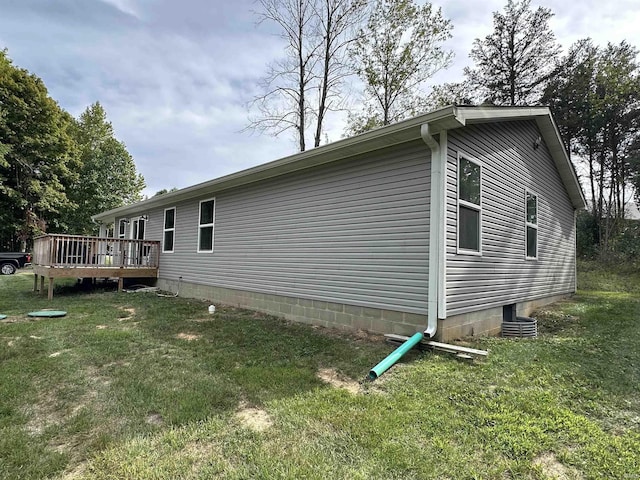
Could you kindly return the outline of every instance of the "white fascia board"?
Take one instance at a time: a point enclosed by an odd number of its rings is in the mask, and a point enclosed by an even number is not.
[[[565,149],[555,122],[548,107],[456,107],[456,117],[464,124],[493,122],[530,119],[535,120],[548,148],[571,200],[573,207],[578,210],[586,208],[586,201],[578,177]]]
[[[440,131],[458,128],[468,123],[477,123],[524,119],[535,119],[553,127],[542,132],[556,162],[576,208],[584,208],[584,198],[575,173],[564,151],[548,107],[477,107],[449,106],[441,109],[387,126],[381,127],[356,136],[344,139],[225,176],[155,197],[127,206],[117,208],[92,216],[92,220],[104,223],[113,223],[115,219],[130,216],[154,208],[170,206],[182,201],[201,196],[213,195],[221,191],[323,164],[344,159],[361,154],[421,138],[421,125],[429,123],[431,134],[436,134]]]
[[[344,139],[225,176],[155,197],[130,205],[117,208],[94,215],[92,219],[105,223],[113,222],[115,218],[128,216],[135,213],[153,208],[174,204],[181,201],[200,196],[214,194],[223,190],[281,175],[365,153],[408,141],[420,139],[420,126],[427,122],[435,124],[439,121],[454,117],[455,107],[449,106],[424,115],[372,130],[356,136]]]

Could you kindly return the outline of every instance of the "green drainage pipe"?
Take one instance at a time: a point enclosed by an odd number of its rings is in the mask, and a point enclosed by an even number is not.
[[[424,338],[424,334],[421,332],[417,332],[389,355],[374,367],[370,371],[368,376],[370,380],[374,380],[381,375],[392,366],[404,355],[412,348]]]

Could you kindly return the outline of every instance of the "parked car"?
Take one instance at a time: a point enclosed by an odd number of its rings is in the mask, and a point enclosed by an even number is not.
[[[0,274],[7,275],[14,274],[18,269],[23,267],[31,262],[31,255],[28,253],[0,252]]]

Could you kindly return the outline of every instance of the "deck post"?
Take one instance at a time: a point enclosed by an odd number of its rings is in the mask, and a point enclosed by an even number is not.
[[[121,276],[119,277],[118,278],[118,292],[122,292],[123,288],[123,277]]]
[[[48,294],[48,300],[52,300],[53,298],[53,297],[54,278],[50,277],[49,279]],[[44,276],[43,279],[44,281]]]

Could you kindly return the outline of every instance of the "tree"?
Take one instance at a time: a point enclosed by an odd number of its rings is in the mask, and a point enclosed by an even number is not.
[[[320,7],[317,11],[322,42],[322,47],[319,84],[318,82],[318,103],[316,127],[314,139],[314,147],[319,146],[322,134],[322,129],[325,116],[328,111],[340,109],[342,103],[341,90],[345,78],[352,74],[347,58],[348,54],[348,46],[355,41],[354,28],[360,21],[360,15],[366,5],[366,0],[320,0]]]
[[[76,159],[73,141],[70,134],[73,119],[50,98],[42,80],[25,70],[14,66],[4,50],[0,54],[0,103],[2,107],[0,126],[0,143],[4,158],[0,163],[0,246],[11,250],[24,249],[33,236],[44,232],[48,225],[56,225],[61,209],[69,205],[65,187],[73,180]]]
[[[456,83],[446,83],[434,86],[427,99],[429,105],[429,109],[432,110],[450,105],[471,105],[478,104],[480,100],[476,97],[476,93],[468,81],[464,81]]]
[[[465,73],[474,87],[488,100],[495,104],[524,105],[537,103],[545,83],[553,72],[554,62],[561,49],[556,43],[554,34],[548,25],[553,13],[548,9],[539,6],[534,12],[531,8],[530,0],[509,0],[503,13],[497,12],[493,14],[494,31],[482,40],[478,39],[474,41],[470,56],[475,61],[475,69],[466,68]]]
[[[362,113],[350,116],[350,127],[351,133],[358,133],[359,129],[389,124],[416,113],[416,107],[426,104],[419,94],[420,87],[439,70],[448,66],[451,62],[453,53],[445,49],[442,44],[451,37],[452,24],[443,17],[440,9],[435,10],[429,2],[421,6],[415,5],[412,0],[376,0],[373,10],[350,51],[355,64],[355,69],[365,85],[365,106]]]
[[[606,48],[594,47],[590,40],[582,40],[573,46],[566,57],[559,62],[556,75],[547,87],[543,98],[553,109],[569,150],[577,160],[586,164],[589,178],[591,212],[602,254],[608,255],[616,238],[625,227],[625,211],[628,203],[633,197],[634,182],[637,177],[637,159],[640,142],[640,65],[637,60],[637,50],[626,42],[616,45],[608,44]]]
[[[173,192],[178,190],[178,188],[177,187],[173,187],[169,189],[164,188],[156,192],[153,196],[154,197],[156,197],[160,195],[164,195],[164,194]]]
[[[97,213],[141,200],[141,192],[145,185],[143,177],[137,173],[134,161],[123,143],[115,138],[112,125],[107,119],[106,112],[97,101],[83,112],[75,125],[74,138],[78,146],[81,164],[77,180],[69,186],[68,196],[73,203],[73,207],[65,210],[65,229],[75,234],[95,234],[98,228],[91,220],[91,216]]]
[[[276,136],[289,130],[294,130],[299,150],[306,150],[306,130],[315,118],[314,146],[319,146],[327,112],[341,108],[341,90],[345,77],[349,75],[345,59],[348,45],[353,41],[354,26],[360,19],[359,15],[365,4],[365,0],[258,0],[262,9],[259,13],[260,21],[274,23],[279,30],[279,35],[285,42],[285,57],[270,64],[261,85],[265,92],[254,99],[252,103],[259,111],[259,116],[250,119],[249,129],[272,132]]]

